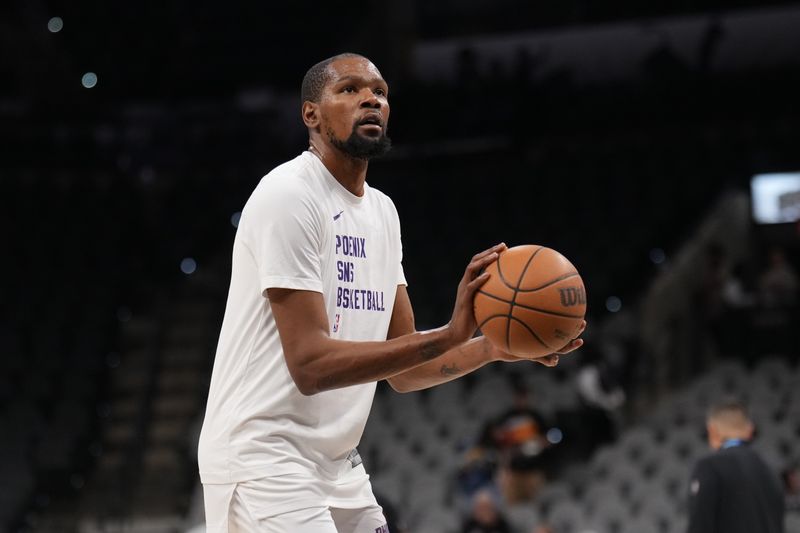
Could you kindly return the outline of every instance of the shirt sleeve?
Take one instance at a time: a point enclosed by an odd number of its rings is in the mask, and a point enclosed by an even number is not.
[[[407,286],[408,284],[405,277],[403,267],[401,262],[398,266],[399,271],[397,285],[400,285]]]
[[[262,294],[269,288],[282,288],[323,292],[321,268],[321,225],[318,211],[305,184],[290,177],[277,176],[265,178],[255,190],[243,212],[240,224],[244,243],[252,253],[257,266],[260,287]]]
[[[709,533],[717,530],[715,526],[717,501],[719,488],[717,477],[708,461],[700,461],[695,468],[690,478],[689,495],[689,510],[688,533]]]
[[[398,256],[400,259],[398,264],[397,285],[407,286],[408,284],[404,274],[404,270],[402,265],[403,253],[401,230],[399,216],[393,202],[389,201],[392,208],[394,224],[394,229],[396,236],[396,244],[399,248],[398,252]]]

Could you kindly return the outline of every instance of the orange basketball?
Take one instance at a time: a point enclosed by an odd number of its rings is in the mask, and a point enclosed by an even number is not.
[[[500,254],[498,260],[487,267],[490,277],[474,296],[474,310],[479,329],[495,346],[510,354],[527,357],[543,356],[563,348],[577,335],[586,311],[586,296],[583,281],[574,266],[563,255],[552,249],[537,245],[524,245],[508,249]]]

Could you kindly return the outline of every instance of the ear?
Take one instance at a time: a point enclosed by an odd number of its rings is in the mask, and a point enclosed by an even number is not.
[[[716,449],[718,441],[720,440],[716,425],[709,421],[706,424],[707,437],[708,443],[711,448]]]
[[[319,116],[319,108],[318,104],[309,101],[305,101],[302,106],[302,116],[304,124],[310,129],[314,129],[318,128],[320,119]]]

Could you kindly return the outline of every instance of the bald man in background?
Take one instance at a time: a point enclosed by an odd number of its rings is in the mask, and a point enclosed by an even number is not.
[[[714,453],[698,461],[691,476],[689,502],[689,533],[784,533],[784,500],[779,478],[749,445],[754,433],[754,426],[743,405],[737,402],[726,402],[713,407],[709,412],[706,425],[709,445]]]

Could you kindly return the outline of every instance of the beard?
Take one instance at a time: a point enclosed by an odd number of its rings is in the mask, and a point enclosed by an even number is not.
[[[363,136],[357,132],[357,125],[355,125],[350,135],[347,139],[343,140],[336,138],[332,130],[328,130],[328,137],[332,145],[347,155],[355,159],[367,160],[384,155],[391,149],[391,139],[382,131],[380,136],[374,138]]]

